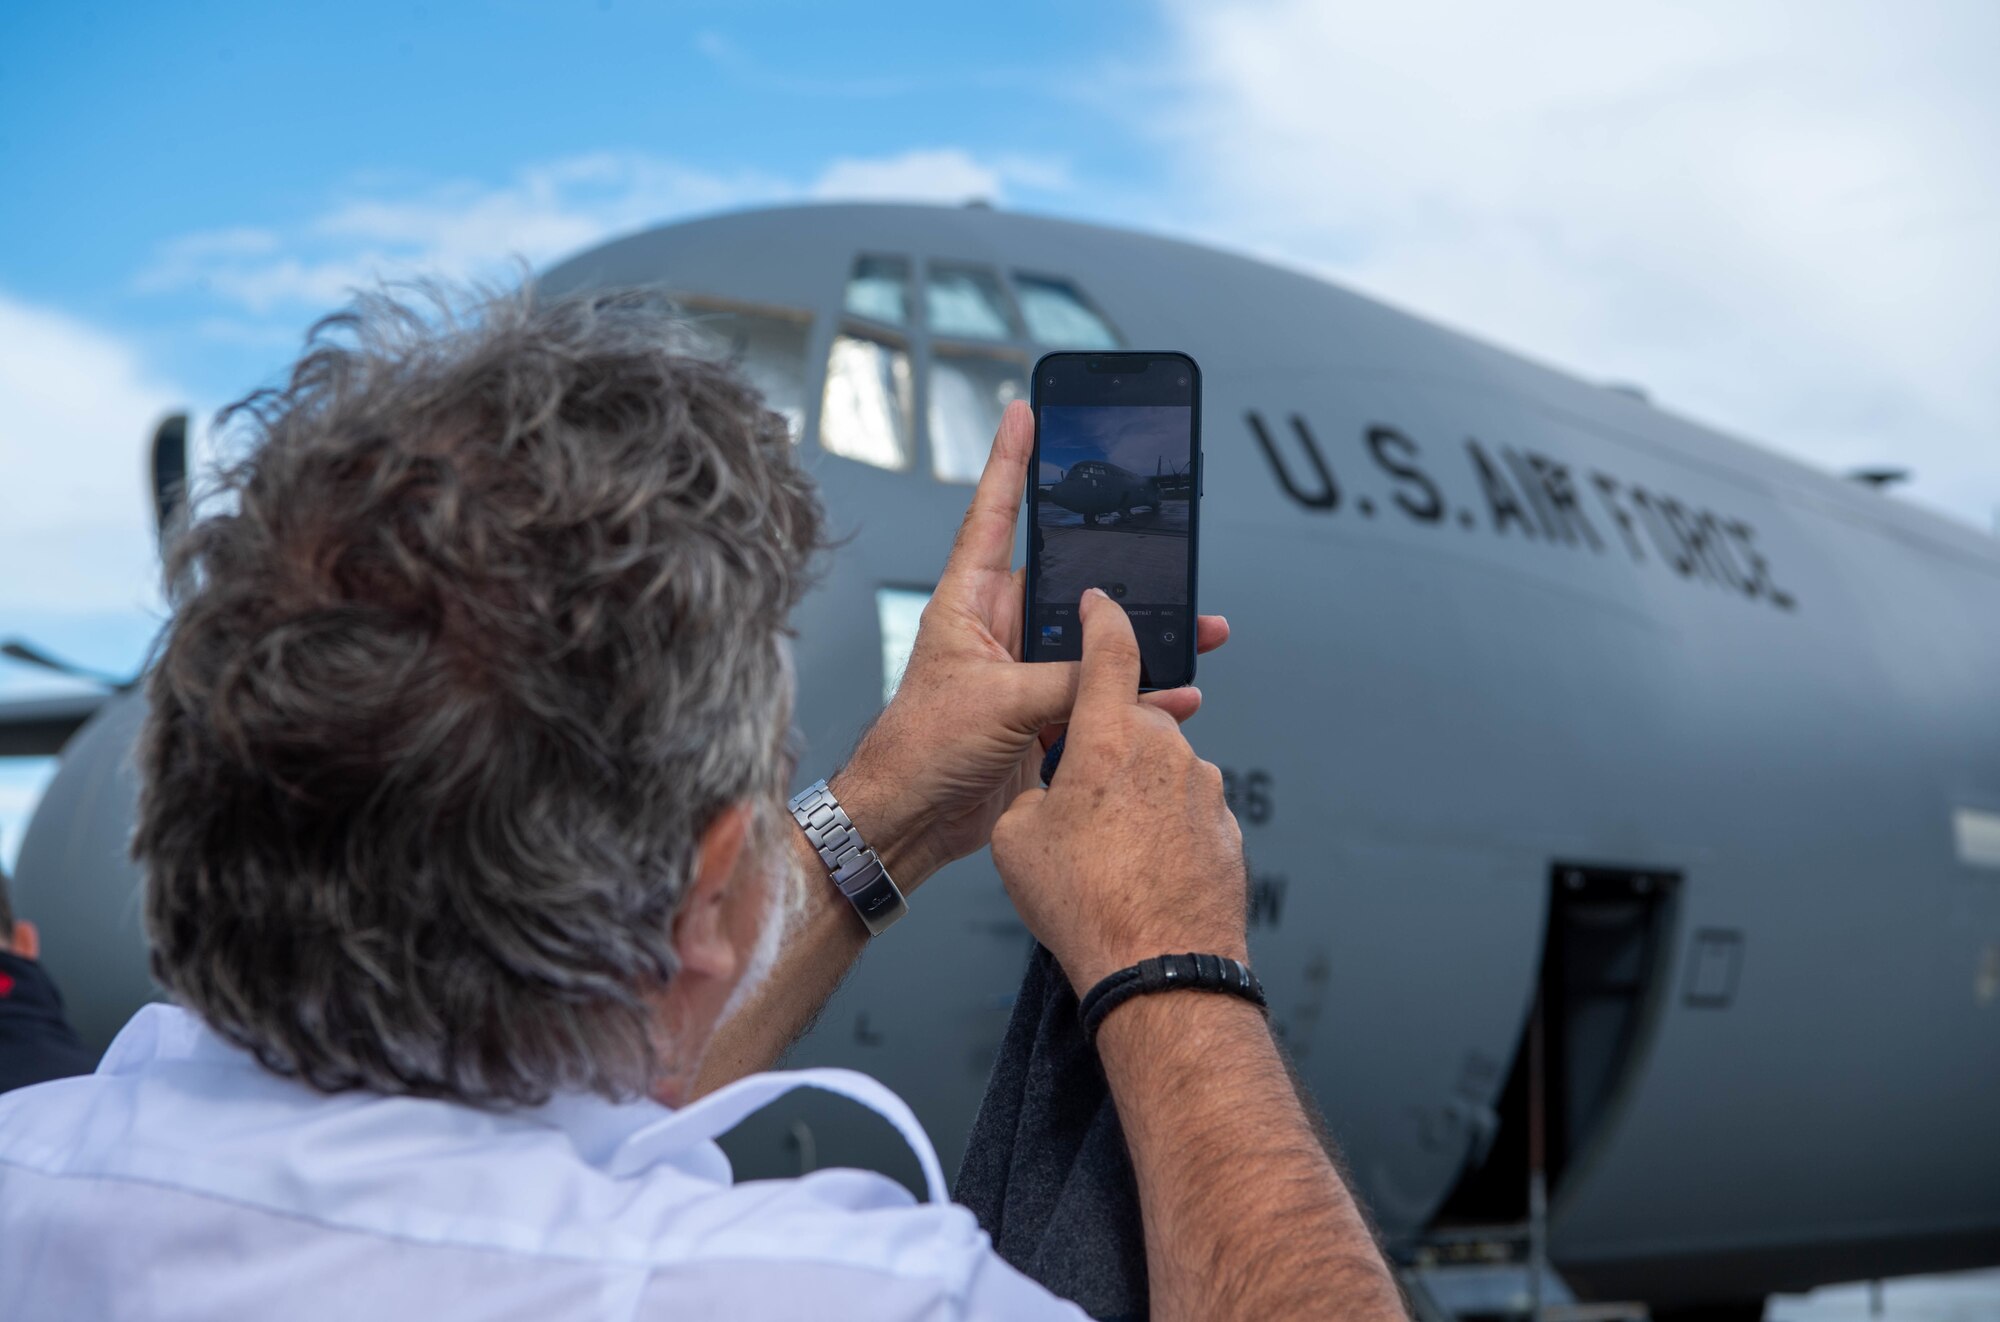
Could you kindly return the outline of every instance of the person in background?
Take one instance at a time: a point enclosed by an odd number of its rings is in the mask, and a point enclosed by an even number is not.
[[[0,1093],[50,1080],[91,1072],[96,1060],[68,1023],[59,991],[39,962],[40,942],[36,925],[14,916],[5,871],[0,868]]]

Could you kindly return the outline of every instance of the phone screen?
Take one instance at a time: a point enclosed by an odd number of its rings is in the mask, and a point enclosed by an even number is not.
[[[1029,493],[1029,546],[1023,655],[1029,660],[1074,660],[1082,655],[1077,603],[1087,587],[1099,587],[1121,604],[1132,621],[1141,654],[1143,687],[1166,688],[1192,683],[1200,464],[1199,433],[1200,377],[1193,359],[1180,353],[1064,353],[1047,355],[1036,367],[1031,395],[1037,423]]]

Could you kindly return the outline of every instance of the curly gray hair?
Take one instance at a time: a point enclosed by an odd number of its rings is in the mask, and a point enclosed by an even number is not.
[[[168,578],[185,586],[151,675],[135,855],[146,871],[146,916],[156,976],[181,1001],[272,1069],[329,1091],[359,1087],[487,1104],[531,1104],[572,1089],[625,1098],[644,1089],[661,1064],[643,997],[675,974],[670,930],[703,828],[724,805],[782,794],[789,695],[780,639],[822,540],[822,513],[781,419],[652,294],[624,292],[542,301],[525,292],[456,300],[435,291],[421,304],[373,294],[315,327],[286,387],[255,393],[222,413],[255,447],[223,480],[234,507],[192,526],[174,548]]]

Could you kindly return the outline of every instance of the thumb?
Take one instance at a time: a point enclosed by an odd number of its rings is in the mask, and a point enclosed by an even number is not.
[[[992,844],[996,850],[1005,850],[1004,838],[1028,823],[1036,813],[1048,792],[1045,788],[1037,786],[1022,792],[1014,799],[996,822],[992,832]]]
[[[1026,736],[1067,721],[1076,696],[1079,668],[1076,662],[1044,662],[1010,667],[1005,688],[1007,705],[1006,721],[1009,728]]]
[[[1133,628],[1124,610],[1101,590],[1093,587],[1084,593],[1078,610],[1083,626],[1082,659],[1072,723],[1089,724],[1092,712],[1108,716],[1111,709],[1133,705],[1137,701],[1142,662]]]
[[[1023,791],[1011,803],[1003,816],[1011,816],[1017,813],[1030,814],[1038,807],[1049,791],[1044,787],[1036,786]]]

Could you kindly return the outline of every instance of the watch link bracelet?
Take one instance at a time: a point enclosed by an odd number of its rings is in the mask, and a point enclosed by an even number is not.
[[[907,902],[873,849],[864,841],[823,778],[790,799],[789,809],[828,871],[835,886],[855,909],[872,936],[878,936],[908,912]]]
[[[1090,989],[1080,1001],[1079,1010],[1087,1041],[1094,1043],[1099,1025],[1112,1009],[1137,995],[1180,988],[1221,992],[1247,1000],[1269,1013],[1262,984],[1246,964],[1231,958],[1205,953],[1163,954],[1110,974]]]

